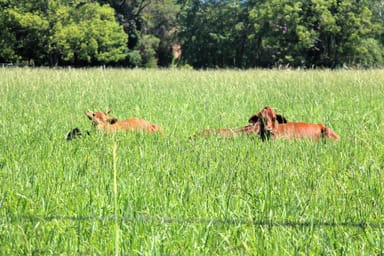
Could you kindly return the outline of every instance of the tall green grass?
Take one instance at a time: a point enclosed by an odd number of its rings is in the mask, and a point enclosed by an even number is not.
[[[384,190],[384,147],[384,71],[273,71],[261,70],[241,71],[223,70],[219,71],[91,69],[0,69],[0,100],[1,104],[0,127],[0,252],[5,255],[78,254],[105,255],[177,254],[190,255],[290,255],[295,254],[326,255],[376,255],[384,253]],[[269,104],[290,121],[322,122],[341,136],[341,141],[322,143],[280,140],[263,143],[256,138],[240,137],[233,140],[211,136],[188,140],[190,135],[207,128],[240,127],[246,125],[249,116]],[[93,131],[90,122],[84,114],[86,110],[104,110],[109,107],[116,118],[140,117],[160,125],[165,131],[165,136],[125,133],[106,135]],[[74,127],[91,131],[91,136],[67,142],[64,135]]]

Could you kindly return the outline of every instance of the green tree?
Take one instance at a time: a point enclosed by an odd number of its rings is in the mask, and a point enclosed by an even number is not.
[[[17,43],[16,36],[13,32],[11,27],[12,23],[11,22],[11,18],[8,10],[9,6],[9,2],[6,0],[2,0],[0,3],[1,14],[0,15],[0,27],[2,28],[0,31],[0,63],[9,62],[13,62],[19,59],[19,57],[15,50]]]
[[[308,48],[312,46],[312,42],[313,32],[305,26],[302,15],[303,11],[303,5],[301,1],[294,2],[287,0],[274,0],[261,3],[253,2],[249,9],[249,16],[254,25],[254,31],[249,35],[251,39],[255,39],[257,43],[257,55],[262,66],[270,66],[282,64],[287,64],[300,65],[305,59],[303,55],[303,48]]]
[[[100,3],[108,3],[116,10],[116,18],[123,27],[128,37],[128,64],[132,66],[168,66],[171,61],[171,50],[170,46],[173,41],[176,24],[176,18],[179,8],[175,0],[99,0]]]
[[[172,59],[172,52],[171,45],[177,40],[176,37],[177,27],[176,18],[179,12],[179,5],[173,0],[157,0],[150,3],[144,11],[142,17],[143,21],[142,32],[143,37],[142,40],[148,42],[148,36],[152,37],[152,41],[156,38],[158,43],[152,43],[154,54],[154,58],[156,58],[158,66],[170,66]]]
[[[81,0],[0,0],[0,62],[27,62],[39,65],[51,64],[91,65],[105,63],[114,63],[145,67],[166,66],[170,64],[172,59],[171,48],[172,43],[180,43],[182,47],[182,62],[188,63],[197,68],[220,67],[234,67],[247,68],[259,66],[268,67],[279,65],[337,67],[345,64],[370,66],[383,65],[384,23],[384,0],[310,0],[304,1],[272,0],[105,0],[85,1]]]
[[[179,0],[182,6],[179,18],[179,37],[182,42],[183,56],[185,61],[198,68],[205,67],[253,67],[258,66],[269,67],[279,65],[336,67],[345,64],[357,65],[363,63],[381,62],[379,35],[382,34],[382,25],[372,14],[370,7],[379,5],[369,0],[313,0],[305,1],[273,0],[266,1],[254,0],[243,1],[213,0]]]
[[[62,0],[23,0],[19,1],[1,0],[0,6],[3,10],[0,14],[0,25],[4,28],[0,32],[0,62],[27,62],[39,65],[56,65],[60,63],[78,65],[87,65],[105,63],[116,63],[126,58],[126,36],[121,26],[115,21],[114,10],[107,5],[101,6],[96,3],[84,3],[79,0],[66,1]]]
[[[300,1],[273,0],[261,2],[255,0],[249,14],[255,25],[254,37],[258,42],[258,50],[261,56],[272,56],[270,65],[285,64],[312,66],[310,65],[333,67],[339,66],[345,63],[350,64],[355,64],[364,59],[365,54],[369,53],[367,47],[372,44],[371,38],[377,31],[377,27],[372,20],[372,14],[368,7],[367,1],[361,0],[336,0],[330,1],[322,0]]]
[[[157,37],[150,35],[144,35],[141,40],[140,44],[141,66],[149,68],[153,68],[157,67],[156,49],[158,48],[159,42],[160,41]]]
[[[337,46],[335,61],[339,65],[343,63],[358,64],[360,60],[364,59],[364,55],[368,54],[369,52],[367,48],[369,44],[362,44],[363,41],[372,37],[375,32],[375,28],[371,21],[372,17],[372,13],[369,9],[366,1],[345,1],[335,4],[336,10],[334,14],[337,19],[337,25],[339,29],[339,33],[333,35],[335,38]]]
[[[114,17],[114,10],[107,5],[101,6],[97,3],[91,3],[87,4],[83,4],[74,8],[69,6],[52,6],[51,15],[49,16],[54,17],[52,32],[53,32],[49,44],[49,50],[51,58],[55,60],[59,59],[63,59],[66,63],[79,65],[107,63],[116,63],[126,58],[126,47],[127,39],[122,27],[117,24]]]
[[[40,10],[36,10],[30,7],[32,4],[28,1],[20,1],[16,3],[8,1],[3,1],[1,5],[3,9],[0,16],[0,20],[2,27],[0,34],[1,37],[0,42],[0,60],[6,62],[19,62],[23,61],[35,64],[41,64],[43,61],[45,52],[44,47],[47,40],[47,32],[49,25],[48,21]]]
[[[248,28],[248,22],[242,19],[242,1],[208,1],[191,0],[187,1],[183,1],[179,19],[179,37],[182,43],[183,57],[187,62],[197,68],[218,67],[234,67],[243,65],[243,51],[245,47],[246,40],[245,36]]]

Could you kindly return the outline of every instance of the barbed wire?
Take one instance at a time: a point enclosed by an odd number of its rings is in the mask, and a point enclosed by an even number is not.
[[[363,228],[384,228],[384,223],[378,222],[367,222],[363,221],[359,222],[348,222],[326,221],[310,220],[312,221],[285,221],[263,220],[228,219],[191,218],[158,217],[148,216],[60,216],[56,215],[52,216],[20,215],[18,216],[7,216],[11,222],[17,222],[25,220],[34,221],[32,222],[41,221],[108,221],[106,222],[114,221],[137,222],[171,224],[173,223],[202,224],[231,225],[263,226],[280,227],[340,227]]]

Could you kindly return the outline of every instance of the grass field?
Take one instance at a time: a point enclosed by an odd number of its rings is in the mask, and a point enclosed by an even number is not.
[[[384,70],[358,71],[276,71],[266,70],[238,71],[143,70],[57,69],[0,69],[0,255],[292,255],[379,255],[384,253]],[[324,143],[280,140],[263,143],[256,138],[248,137],[225,139],[212,136],[188,140],[188,136],[207,128],[240,127],[246,125],[249,117],[269,104],[290,121],[322,122],[341,136],[341,141]],[[159,125],[165,130],[165,136],[125,133],[106,135],[95,132],[84,113],[88,110],[105,110],[109,107],[116,118],[141,117]],[[74,127],[91,131],[91,136],[67,142],[64,135]]]

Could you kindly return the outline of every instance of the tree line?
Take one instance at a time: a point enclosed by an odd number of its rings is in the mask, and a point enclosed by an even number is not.
[[[345,65],[368,67],[383,66],[384,22],[384,1],[372,0],[204,0],[13,0],[0,0],[0,63],[21,63],[39,66],[92,66],[101,65],[131,67],[152,67],[191,66],[195,68],[244,68],[286,66],[303,67],[328,67],[333,68]]]

